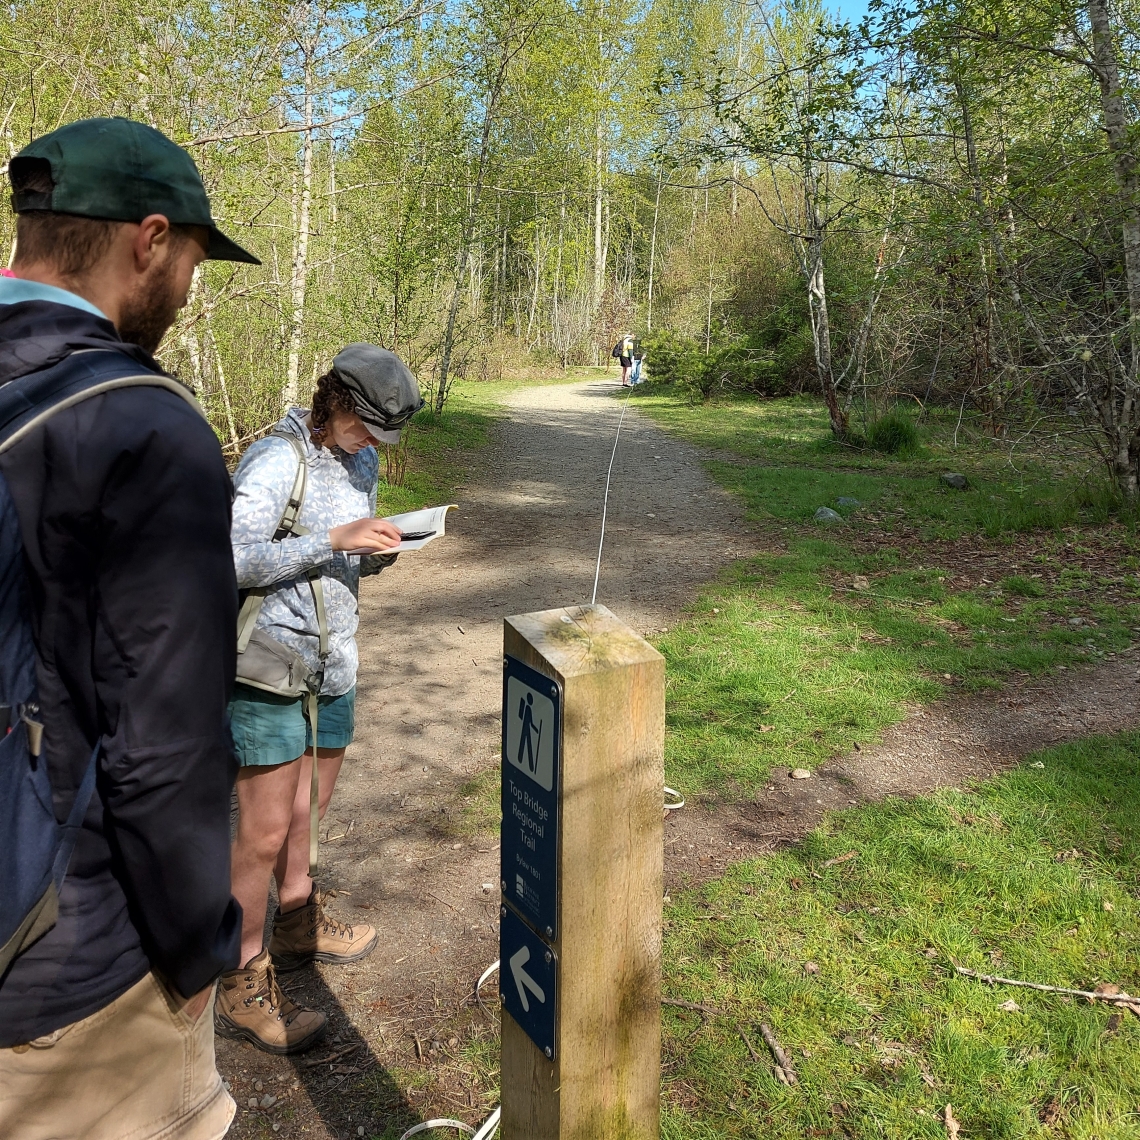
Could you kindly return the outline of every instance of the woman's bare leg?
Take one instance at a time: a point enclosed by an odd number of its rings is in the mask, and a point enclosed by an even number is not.
[[[299,759],[299,775],[294,792],[287,838],[279,849],[274,869],[280,903],[280,909],[283,914],[306,904],[314,885],[309,875],[310,788],[312,753],[310,749]],[[332,796],[345,753],[345,748],[333,749],[319,748],[319,815],[323,820]]]
[[[239,806],[237,834],[231,849],[231,890],[243,910],[241,965],[247,965],[263,948],[270,876],[288,836],[298,790],[301,761],[295,761],[275,766],[247,766],[239,770],[236,786]]]

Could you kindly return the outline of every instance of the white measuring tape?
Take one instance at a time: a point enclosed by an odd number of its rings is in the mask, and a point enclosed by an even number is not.
[[[597,560],[596,570],[591,601],[591,605],[595,604],[597,594],[605,532],[612,469],[618,446],[622,424],[628,405],[628,400],[633,388],[632,384],[623,400],[623,406],[615,436],[615,442],[607,473]]]

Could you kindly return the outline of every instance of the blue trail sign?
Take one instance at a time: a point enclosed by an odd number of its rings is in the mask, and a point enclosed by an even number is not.
[[[557,937],[557,862],[559,775],[561,744],[561,690],[556,682],[509,655],[504,660],[502,732],[502,793],[501,874],[503,897],[534,930],[549,941]]]
[[[556,1047],[556,995],[557,961],[553,951],[522,922],[509,906],[502,906],[500,929],[500,991],[505,1009],[547,1058],[553,1059]]]

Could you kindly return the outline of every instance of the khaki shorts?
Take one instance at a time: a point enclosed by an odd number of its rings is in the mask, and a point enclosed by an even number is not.
[[[164,986],[150,973],[115,1001],[91,1016],[26,1045],[0,1049],[0,1140],[221,1140],[233,1119],[235,1107],[215,1067],[212,999],[196,1023],[178,1009]]]

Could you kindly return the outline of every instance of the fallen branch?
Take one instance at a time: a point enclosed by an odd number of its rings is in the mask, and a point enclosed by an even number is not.
[[[706,1014],[719,1017],[724,1017],[729,1016],[722,1011],[714,1007],[698,1003],[689,1002],[676,999],[662,998],[660,1002],[664,1005],[696,1011]]]
[[[955,966],[956,973],[979,980],[989,984],[1001,984],[1086,998],[1090,1001],[1106,1001],[1127,1005],[1140,1004],[1140,999],[1124,993],[1117,994],[1060,987],[989,975],[960,966]]]
[[[761,1062],[761,1058],[753,1046],[750,1040],[742,1027],[738,1027],[738,1031],[747,1048],[753,1062],[758,1064]]]
[[[325,1064],[331,1064],[357,1050],[361,1047],[361,1043],[357,1042],[327,1056],[321,1058],[308,1060],[303,1063],[303,1067],[308,1068],[318,1067]]]
[[[776,1063],[776,1076],[783,1083],[790,1086],[798,1084],[798,1078],[787,1056],[770,1028],[764,1022],[759,1026],[762,1037],[772,1053]]]

